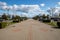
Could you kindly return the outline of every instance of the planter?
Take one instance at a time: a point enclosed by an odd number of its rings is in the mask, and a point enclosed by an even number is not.
[[[57,24],[58,27],[60,27],[60,21],[58,21]]]

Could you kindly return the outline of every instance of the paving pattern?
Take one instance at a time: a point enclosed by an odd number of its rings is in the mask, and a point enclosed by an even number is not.
[[[2,29],[0,29],[0,40],[60,40],[60,29],[52,28],[52,26],[48,25],[38,21],[32,19],[28,19],[28,20],[18,23],[11,25],[6,28]]]

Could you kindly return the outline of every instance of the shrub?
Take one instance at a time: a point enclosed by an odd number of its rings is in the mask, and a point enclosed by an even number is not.
[[[57,26],[60,27],[60,22],[57,22]]]
[[[19,22],[20,20],[20,16],[16,15],[15,17],[14,15],[12,16],[13,22]]]
[[[5,28],[7,26],[7,22],[1,22],[0,25],[0,29],[3,28]]]
[[[24,20],[27,20],[27,17],[24,17]]]
[[[47,24],[54,26],[57,26],[56,22],[51,22]]]
[[[20,20],[19,19],[15,19],[15,20],[12,21],[14,22],[19,22]]]
[[[34,17],[31,19],[37,20],[41,17],[38,15]]]
[[[6,14],[5,13],[2,15],[2,19],[7,20],[8,18]]]
[[[51,20],[41,20],[44,22],[51,22]]]
[[[20,21],[23,21],[23,19],[24,18],[20,17]]]

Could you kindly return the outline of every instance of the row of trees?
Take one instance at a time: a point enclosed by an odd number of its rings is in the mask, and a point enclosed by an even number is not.
[[[21,17],[17,15],[6,15],[4,12],[4,14],[0,16],[0,29],[4,28],[9,25],[13,23],[17,23],[23,21],[23,20],[27,20],[27,17]],[[1,19],[2,19],[2,20],[1,21]]]
[[[0,18],[0,19],[9,20],[17,20],[15,19],[24,20],[22,19],[26,20],[28,18],[26,17],[21,17],[17,15],[7,15],[4,13]]]
[[[38,18],[40,22],[41,21],[45,23],[48,23],[49,25],[56,26],[59,28],[60,28],[60,18],[56,17],[58,18],[54,17],[53,19],[48,15],[43,14],[42,16],[36,15],[38,16],[33,17],[33,19],[38,20]],[[59,15],[59,17],[60,17],[60,16]],[[41,18],[42,18],[42,19],[41,20]],[[52,20],[54,21],[51,21]]]
[[[38,20],[40,18],[46,19],[44,18],[50,18],[49,15],[42,14],[44,15],[40,16],[38,15],[33,17],[33,19]]]

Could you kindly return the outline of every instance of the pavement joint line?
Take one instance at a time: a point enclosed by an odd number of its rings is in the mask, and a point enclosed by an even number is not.
[[[33,26],[29,27],[29,35],[27,36],[29,36],[28,40],[32,40],[32,27]]]

